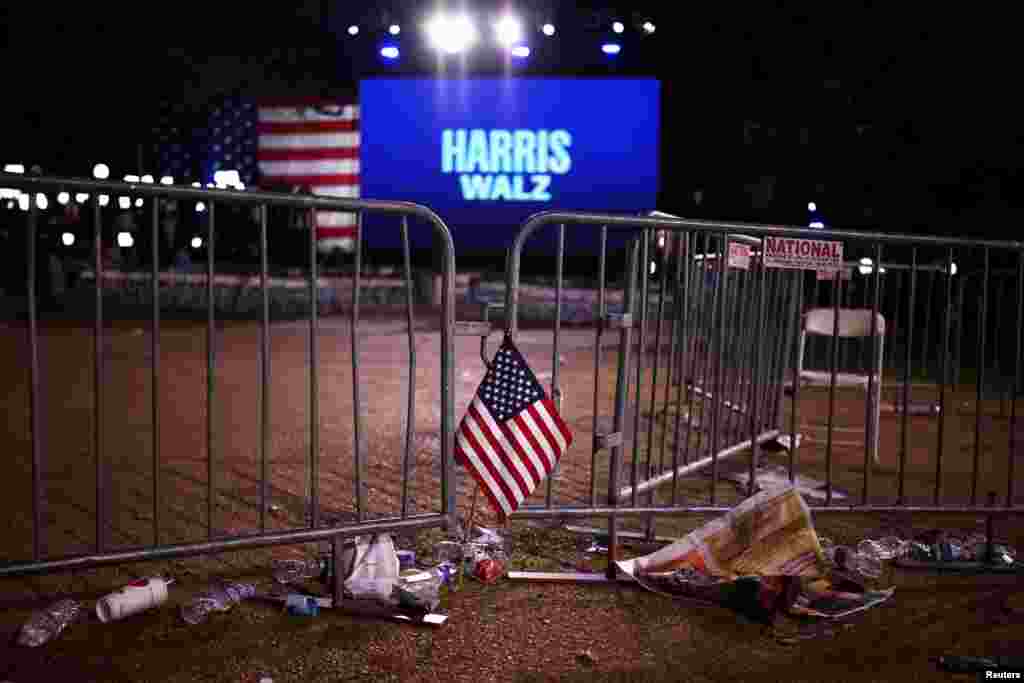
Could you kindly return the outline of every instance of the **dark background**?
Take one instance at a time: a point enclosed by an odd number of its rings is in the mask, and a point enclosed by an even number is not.
[[[663,83],[660,209],[688,217],[806,224],[808,201],[816,201],[828,226],[1015,240],[1022,212],[1021,151],[1017,65],[1010,16],[981,5],[913,12],[886,4],[845,5],[824,11],[810,3],[768,3],[754,10],[744,6],[650,3],[562,3],[518,2],[514,7],[531,29],[551,17],[559,31],[553,39],[529,32],[533,53],[521,73],[595,76],[604,74],[657,76]],[[230,92],[251,96],[316,95],[356,99],[356,82],[365,75],[403,73],[458,75],[458,59],[441,70],[434,55],[420,44],[420,26],[435,3],[296,2],[265,5],[164,4],[71,6],[30,2],[5,12],[4,107],[0,108],[3,162],[39,163],[46,173],[87,177],[94,162],[107,161],[115,177],[135,169],[137,144],[151,144],[153,120],[163,101],[181,102],[197,114],[210,98]],[[383,65],[377,51],[389,21],[402,24],[400,65]],[[614,17],[627,23],[623,53],[612,62],[598,50]],[[506,68],[486,44],[470,58],[472,73],[502,73]],[[658,27],[656,35],[644,37],[637,26],[649,15]],[[344,30],[354,22],[363,29],[354,40]],[[496,3],[476,2],[473,10],[497,7]],[[158,47],[170,41],[187,47]]]

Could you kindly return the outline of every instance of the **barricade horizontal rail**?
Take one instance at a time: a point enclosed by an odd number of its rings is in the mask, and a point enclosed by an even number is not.
[[[90,446],[95,473],[94,510],[60,494],[54,509],[83,511],[95,521],[93,551],[61,555],[48,552],[47,530],[58,515],[47,508],[47,469],[79,471],[83,460],[67,461],[67,456],[44,443],[44,436],[59,427],[48,422],[42,393],[52,382],[45,382],[41,357],[37,277],[39,209],[32,200],[24,217],[27,264],[27,394],[30,440],[32,557],[20,559],[8,549],[1,549],[0,576],[58,571],[148,560],[159,560],[281,545],[328,541],[359,534],[406,531],[455,525],[454,416],[455,255],[451,234],[444,222],[427,207],[407,202],[348,199],[63,178],[0,174],[0,185],[27,193],[88,192],[93,222],[91,279],[95,282],[95,314],[93,322],[92,434],[64,435]],[[152,248],[150,273],[125,275],[147,281],[151,288],[150,367],[151,404],[148,408],[152,477],[150,484],[119,491],[111,469],[132,469],[130,454],[108,452],[105,436],[111,417],[104,412],[104,386],[111,378],[104,360],[108,344],[103,306],[104,260],[104,217],[117,208],[105,208],[100,196],[200,201],[204,203],[206,273],[199,277],[208,286],[206,333],[205,515],[199,516],[175,506],[172,517],[189,525],[205,524],[205,540],[167,543],[164,525],[165,503],[178,497],[164,480],[202,482],[189,472],[169,472],[161,463],[160,431],[192,429],[161,410],[164,372],[188,372],[188,368],[161,368],[161,287],[181,277],[160,272],[159,201],[148,203]],[[263,299],[258,345],[258,412],[256,447],[259,475],[254,484],[259,513],[240,526],[234,519],[227,530],[217,529],[217,513],[218,479],[230,472],[217,452],[218,364],[219,335],[213,293],[216,282],[216,208],[224,203],[259,207],[260,272],[257,278]],[[408,346],[408,393],[402,404],[403,444],[394,508],[382,513],[368,510],[367,489],[371,484],[362,401],[359,297],[361,284],[362,216],[368,212],[395,215],[402,233]],[[300,527],[281,528],[281,519],[268,524],[270,494],[285,495],[269,478],[272,442],[271,405],[271,354],[268,288],[274,284],[268,274],[267,209],[276,205],[308,210],[309,288],[308,449],[303,466],[308,474],[301,497]],[[352,418],[349,431],[353,442],[352,476],[330,473],[331,482],[351,480],[355,513],[327,520],[322,497],[318,290],[323,281],[318,273],[315,211],[348,212],[356,215],[351,317]],[[430,225],[443,269],[441,285],[438,478],[441,501],[434,512],[416,513],[412,509],[410,482],[415,462],[417,364],[409,231],[410,218]],[[115,548],[109,532],[125,514],[151,520],[151,541]],[[142,498],[152,509],[110,509],[114,493]],[[253,278],[235,274],[231,282],[252,282]]]
[[[505,295],[507,333],[517,336],[521,262],[528,239],[543,228],[557,230],[556,290],[561,291],[562,260],[570,253],[573,230],[600,231],[599,287],[593,352],[593,404],[584,409],[578,400],[563,410],[563,419],[593,434],[576,442],[562,461],[562,473],[549,479],[542,507],[531,504],[511,514],[513,519],[607,517],[611,548],[620,517],[642,517],[653,539],[655,517],[725,511],[778,476],[798,486],[815,512],[1000,515],[1024,513],[1024,499],[1019,494],[1017,402],[1021,392],[1022,332],[1024,328],[1024,243],[677,219],[667,215],[637,216],[549,211],[532,216],[520,229],[508,252]],[[621,326],[607,313],[607,239],[610,229],[634,231],[627,248]],[[566,389],[560,377],[579,368],[560,372],[560,301],[555,301],[551,393],[559,408]],[[930,384],[933,410],[914,412],[922,381]],[[600,416],[610,380],[615,383],[611,419]],[[618,349],[610,356],[603,335],[618,334]],[[738,467],[734,460],[743,452],[750,458]],[[741,487],[728,496],[730,480]],[[572,453],[580,444],[591,453]],[[610,377],[602,372],[611,357]],[[708,473],[703,485],[693,479]]]

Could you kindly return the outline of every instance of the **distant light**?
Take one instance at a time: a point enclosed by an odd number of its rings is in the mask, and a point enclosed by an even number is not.
[[[656,264],[653,260],[650,264],[650,275],[654,275],[656,271]]]
[[[380,53],[382,57],[386,59],[393,60],[398,58],[400,54],[398,47],[393,45],[386,45],[381,48]]]
[[[60,192],[57,197],[58,204],[65,205],[70,201],[70,194],[67,192]]]
[[[102,180],[109,178],[110,171],[108,165],[101,163],[99,163],[94,166],[93,170],[93,174],[94,178]]]
[[[64,232],[62,235],[62,241],[63,245],[68,247],[73,246],[75,241],[75,237],[72,233],[68,232]]]
[[[547,36],[553,36],[555,33],[555,25],[548,23],[542,26],[542,32]]]
[[[204,212],[206,208],[204,203],[202,202],[197,202],[196,206],[195,207],[195,211],[198,213]]]
[[[124,248],[129,248],[133,246],[134,242],[132,235],[128,232],[119,232],[117,235],[117,242],[119,247]]]
[[[195,249],[201,248],[203,243],[201,238],[197,236],[191,240],[191,247]]]
[[[522,26],[519,20],[511,16],[504,16],[495,23],[494,27],[497,38],[500,43],[507,46],[514,44],[522,39]]]
[[[623,23],[618,21],[614,21],[612,25],[612,29],[616,34],[620,34],[624,32],[624,28],[625,28]]]
[[[442,50],[450,54],[457,54],[469,48],[476,42],[477,32],[475,27],[468,17],[462,15],[454,17],[450,17],[443,15],[439,15],[430,20],[426,27],[427,32],[430,43],[435,49]]]
[[[172,185],[174,181],[173,177],[171,176],[163,176],[160,180],[160,184],[167,185]]]
[[[952,262],[950,267],[949,270],[950,275],[954,276],[957,274],[958,268],[956,262]]]
[[[86,193],[77,193],[75,197],[77,203],[83,203],[87,201],[90,196]]]
[[[223,189],[224,188],[238,187],[241,183],[241,179],[237,170],[220,170],[215,172],[214,179],[216,187]]]
[[[870,266],[874,263],[873,262],[870,258],[865,257],[860,259],[859,262],[861,265]]]
[[[823,222],[819,221],[811,221],[813,222],[809,223],[809,227],[814,228],[824,228],[825,226]]]
[[[30,207],[30,199],[29,195],[25,194],[18,195],[18,204],[19,208],[23,211],[28,211]]]
[[[653,34],[656,30],[656,25],[649,21],[646,21],[642,26],[643,31],[648,34]]]
[[[198,182],[194,182],[190,185],[194,188],[200,188],[202,187],[201,183]]]
[[[110,198],[108,195],[100,195],[98,198],[100,207],[104,207],[109,204]]]
[[[19,190],[11,188],[0,188],[0,199],[8,199],[12,200],[17,198],[20,194]]]
[[[124,176],[124,181],[130,183],[137,183],[141,181],[138,175],[129,174]]]
[[[216,188],[216,185],[213,183],[207,183],[205,188],[212,189]]]
[[[146,183],[154,183],[154,176],[150,174],[146,174],[141,176],[141,182]]]
[[[352,36],[358,35],[359,31],[359,27],[356,25],[350,25],[348,28],[348,34]]]
[[[658,247],[660,248],[664,248],[666,239],[664,233],[663,233],[659,235],[658,240]]]
[[[395,36],[399,35],[401,31],[401,25],[395,24],[390,25],[388,30],[390,35]]]
[[[46,210],[48,207],[48,199],[45,194],[39,192],[36,196],[36,205],[38,209],[42,210]]]
[[[602,50],[605,54],[612,55],[618,55],[621,51],[621,45],[614,43],[607,43],[602,46]]]
[[[809,202],[807,206],[807,208],[809,212],[813,212],[817,211],[817,207],[815,202]]]
[[[15,205],[15,200],[13,199],[9,199],[6,203],[6,208],[9,209],[13,209]]]
[[[135,208],[139,208],[143,207],[144,203],[144,199],[142,198],[136,198],[135,203]]]
[[[129,209],[131,206],[131,199],[127,197],[119,197],[118,202],[119,208],[124,209]]]
[[[25,168],[23,164],[6,164],[4,167],[4,172],[14,174],[25,174]]]
[[[519,45],[512,48],[511,51],[512,56],[519,58],[524,58],[529,57],[530,53],[530,47],[523,45]]]

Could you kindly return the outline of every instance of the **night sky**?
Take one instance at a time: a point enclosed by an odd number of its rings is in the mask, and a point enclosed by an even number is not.
[[[818,4],[766,4],[755,12],[737,7],[682,5],[686,11],[667,14],[670,3],[646,3],[659,31],[647,39],[631,26],[619,63],[612,68],[595,47],[608,32],[593,25],[617,13],[629,25],[646,4],[630,3],[627,11],[613,12],[608,3],[563,3],[554,20],[560,32],[544,49],[535,49],[528,73],[654,75],[663,81],[661,209],[688,216],[783,223],[805,223],[807,201],[817,201],[831,226],[1015,239],[1022,214],[1022,134],[1019,121],[1017,44],[1009,15],[974,5],[952,12],[931,5],[927,14],[895,10],[892,3],[822,13]],[[432,73],[434,61],[411,44],[417,26],[434,3],[279,3],[264,9],[191,4],[146,4],[126,13],[98,4],[75,8],[29,4],[0,17],[8,34],[4,56],[3,162],[40,163],[48,173],[82,176],[100,159],[116,168],[134,166],[136,143],[148,144],[153,117],[161,100],[180,101],[197,110],[217,93],[330,95],[354,98],[358,77],[387,72],[376,57],[377,38],[369,29],[395,19],[404,25],[402,73]],[[522,2],[515,6],[534,19],[548,3]],[[350,22],[366,27],[356,41],[344,34]],[[193,47],[163,48],[151,44],[169,41]],[[482,56],[476,66],[481,74],[493,68]],[[271,44],[307,45],[303,48],[267,48]],[[699,206],[693,200],[695,190],[704,192]]]

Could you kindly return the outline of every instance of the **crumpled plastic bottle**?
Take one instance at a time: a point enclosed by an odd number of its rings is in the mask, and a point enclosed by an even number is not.
[[[288,584],[314,578],[322,578],[326,572],[327,562],[325,558],[296,559],[278,560],[273,561],[273,577],[276,582],[282,584]]]
[[[181,608],[181,615],[184,621],[191,625],[196,625],[206,620],[211,612],[216,611],[224,612],[229,610],[237,603],[254,596],[256,591],[255,586],[251,584],[237,583],[228,583],[213,586]]]
[[[33,613],[23,625],[17,639],[19,645],[30,647],[37,647],[55,638],[82,614],[82,607],[80,603],[74,600],[66,599],[53,604],[46,608]]]

